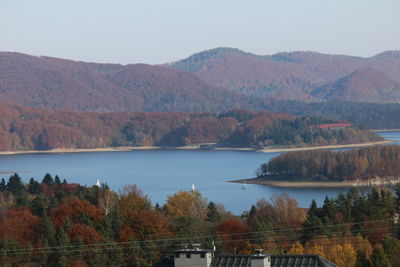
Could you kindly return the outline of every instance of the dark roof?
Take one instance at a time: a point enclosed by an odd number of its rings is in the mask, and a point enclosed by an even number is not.
[[[336,267],[338,266],[326,260],[318,255],[271,255],[271,267]]]
[[[338,266],[326,260],[318,255],[270,255],[271,259],[271,267],[338,267]],[[214,267],[225,267],[229,266],[242,267],[251,267],[251,259],[255,255],[217,255],[213,258],[211,266]],[[167,255],[151,266],[154,267],[174,267],[174,259],[172,255]]]
[[[151,266],[153,267],[174,267],[174,259],[173,255],[166,255],[158,261]]]
[[[211,266],[214,267],[224,267],[228,266],[247,267],[251,267],[251,258],[253,258],[249,255],[215,255],[215,256],[212,261]]]

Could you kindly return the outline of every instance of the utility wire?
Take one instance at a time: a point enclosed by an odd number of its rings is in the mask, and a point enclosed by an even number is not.
[[[3,253],[8,253],[17,255],[21,254],[38,253],[61,253],[82,252],[82,249],[77,249],[83,247],[88,247],[90,251],[119,250],[124,250],[130,248],[139,248],[139,245],[132,244],[131,246],[123,247],[110,247],[96,248],[96,246],[104,246],[100,243],[98,244],[83,245],[75,246],[71,246],[47,247],[24,250],[2,250]],[[303,237],[305,234],[300,234],[296,235],[289,235],[284,237],[290,237],[293,239],[287,239],[283,240],[278,237],[273,238],[263,242],[266,243],[278,243],[298,241],[299,237]],[[259,240],[260,239],[264,239],[264,237],[255,237],[251,238],[243,238],[227,240],[221,241],[224,243],[238,242]],[[398,228],[395,226],[391,227],[387,226],[386,227],[368,228],[363,230],[363,232],[367,232],[386,229],[388,230]],[[169,244],[151,244],[151,243],[158,240],[146,240],[143,242],[150,242],[147,246],[158,248],[163,247],[172,246]],[[359,230],[350,231],[346,229],[341,230],[339,228],[338,231],[330,232],[326,233],[328,234],[349,233],[358,232]],[[112,244],[119,245],[123,245],[123,242],[116,242]],[[74,249],[68,250],[56,250],[59,249],[67,248],[69,247]],[[316,237],[312,239],[324,239],[328,237]],[[235,236],[238,234],[231,234],[228,236]],[[199,239],[202,237],[194,237]],[[159,240],[163,241],[163,239],[159,239]],[[336,239],[339,237],[335,237]]]
[[[360,222],[349,223],[337,224],[318,226],[307,227],[289,228],[278,228],[260,231],[246,232],[237,233],[221,234],[208,235],[193,237],[186,236],[170,238],[155,239],[139,240],[124,242],[117,242],[101,243],[91,244],[73,245],[52,247],[52,246],[36,248],[27,248],[15,249],[12,251],[16,251],[23,250],[21,251],[34,250],[38,250],[56,248],[79,248],[83,247],[104,246],[122,245],[137,244],[148,242],[174,241],[185,240],[189,238],[196,239],[202,239],[211,238],[232,236],[245,235],[260,234],[274,232],[272,233],[291,231],[301,230],[306,230],[335,227],[341,226],[356,225],[367,223],[382,222],[392,221],[392,219],[382,219],[380,220],[376,220]]]

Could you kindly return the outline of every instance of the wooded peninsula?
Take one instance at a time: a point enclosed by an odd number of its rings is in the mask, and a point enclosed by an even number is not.
[[[291,146],[296,147],[353,144],[381,141],[384,139],[374,133],[343,121],[337,121],[314,116],[295,117],[287,114],[264,111],[260,112],[255,112],[244,110],[234,110],[219,114],[209,113],[167,112],[112,112],[104,113],[61,111],[50,110],[41,108],[32,108],[15,105],[3,105],[0,109],[0,151],[15,151],[65,149],[85,149],[119,147],[142,147],[149,146],[174,147],[200,145],[205,148],[226,147],[240,147],[255,148]]]
[[[257,171],[257,177],[267,180],[284,181],[325,182],[368,181],[387,184],[396,183],[400,180],[400,145],[384,145],[382,146],[374,146],[343,151],[330,151],[326,150],[310,151],[300,151],[284,153],[272,159],[267,163],[262,164]]]

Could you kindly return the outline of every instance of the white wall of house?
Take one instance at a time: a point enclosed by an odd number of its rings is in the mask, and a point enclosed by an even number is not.
[[[197,251],[194,253],[190,251],[186,251],[188,252],[175,252],[174,257],[175,267],[210,267],[211,265],[212,257],[211,252],[199,252]]]

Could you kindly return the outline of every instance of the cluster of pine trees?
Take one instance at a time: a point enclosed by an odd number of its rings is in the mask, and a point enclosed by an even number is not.
[[[369,147],[336,152],[327,150],[303,151],[290,152],[281,154],[271,160],[267,163],[261,165],[257,171],[257,176],[269,179],[280,179],[292,181],[296,180],[301,181],[344,181],[365,180],[373,178],[400,179],[400,145],[388,145],[386,146],[373,146]]]
[[[276,254],[318,254],[342,266],[399,266],[400,245],[398,216],[400,205],[400,187],[394,195],[391,191],[374,190],[364,193],[353,190],[346,194],[341,194],[335,198],[326,198],[324,204],[319,208],[314,200],[309,209],[300,208],[295,200],[286,195],[280,195],[268,201],[261,199],[247,211],[239,216],[231,214],[220,205],[208,201],[197,191],[180,191],[168,197],[164,205],[152,204],[149,198],[135,185],[126,186],[118,193],[111,191],[106,184],[88,187],[70,183],[47,173],[40,183],[33,178],[25,185],[15,173],[8,180],[2,179],[0,185],[0,256],[1,266],[149,266],[165,254],[175,249],[182,248],[182,244],[201,243],[206,248],[210,248],[214,242],[217,248],[217,253],[229,253],[250,254],[257,248],[263,248],[265,253]]]

